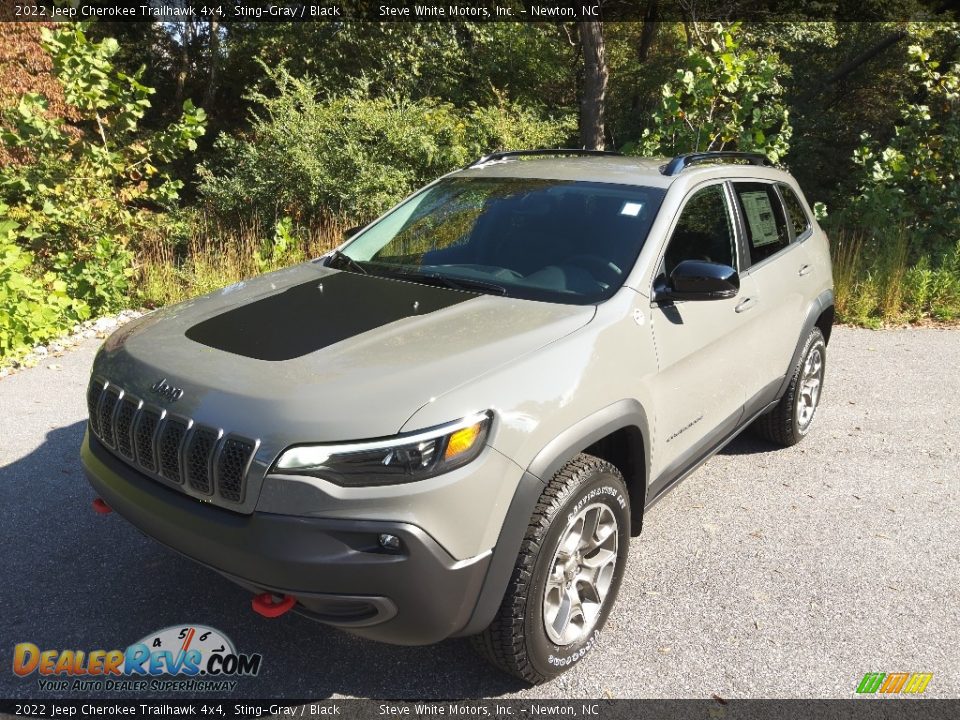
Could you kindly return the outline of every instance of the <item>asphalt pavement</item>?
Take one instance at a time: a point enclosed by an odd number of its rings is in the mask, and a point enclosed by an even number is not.
[[[462,639],[422,648],[393,647],[359,639],[292,614],[270,621],[252,613],[249,594],[145,537],[115,514],[103,517],[90,511],[94,494],[82,475],[77,453],[85,426],[84,392],[97,339],[0,382],[0,697],[23,699],[55,695],[39,690],[36,674],[22,680],[10,671],[15,643],[84,650],[122,648],[155,630],[184,623],[200,623],[220,629],[243,651],[263,654],[261,675],[243,681],[238,697],[308,698],[355,697],[415,698],[494,697],[569,698],[850,697],[865,672],[932,672],[927,697],[960,697],[960,331],[929,329],[874,331],[837,328],[829,348],[825,395],[811,436],[796,447],[782,451],[743,435],[649,512],[643,534],[632,542],[626,579],[597,653],[556,681],[531,689],[485,665]]]

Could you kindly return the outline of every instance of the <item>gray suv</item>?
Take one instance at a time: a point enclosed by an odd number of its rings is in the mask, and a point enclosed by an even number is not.
[[[815,419],[834,311],[829,246],[794,179],[756,154],[722,152],[650,160],[589,151],[537,150],[490,154],[420,190],[325,256],[145,316],[112,334],[95,359],[88,395],[89,424],[81,456],[101,513],[114,509],[143,532],[253,592],[253,610],[272,618],[290,610],[367,638],[398,644],[425,644],[472,635],[478,650],[497,666],[531,683],[546,681],[579,662],[593,649],[622,582],[630,538],[640,532],[644,511],[748,425],[783,447],[803,440]]]

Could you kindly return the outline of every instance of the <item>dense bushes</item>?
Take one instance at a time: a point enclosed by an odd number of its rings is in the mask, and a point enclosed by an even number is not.
[[[933,47],[960,48],[960,25],[917,28],[915,37],[921,41],[908,47],[907,75],[910,89],[897,103],[898,122],[884,143],[864,134],[853,158],[859,170],[856,195],[826,223],[835,237],[835,273],[839,314],[843,320],[875,326],[891,320],[919,321],[928,318],[950,321],[960,318],[960,143],[960,64],[935,61]]]
[[[50,273],[37,277],[38,270],[32,254],[16,244],[17,224],[9,219],[0,220],[0,358],[22,348],[47,339],[53,336],[66,325],[70,318],[83,319],[89,316],[89,308],[84,302],[70,298],[67,293],[67,283]],[[8,208],[0,202],[0,219],[4,215]]]
[[[187,101],[181,118],[158,132],[144,132],[140,126],[153,91],[139,82],[139,76],[119,72],[110,60],[118,49],[116,41],[90,42],[79,27],[44,30],[43,47],[52,56],[53,66],[75,120],[70,123],[50,113],[45,96],[27,92],[5,119],[2,144],[18,161],[0,168],[6,287],[3,329],[7,336],[5,351],[41,340],[87,316],[120,309],[129,305],[135,246],[144,235],[164,231],[164,211],[172,207],[183,184],[165,168],[185,152],[196,148],[196,140],[204,131],[204,113]],[[24,301],[14,303],[12,287],[19,287]]]
[[[546,147],[562,144],[576,131],[573,116],[544,120],[536,113],[503,100],[496,106],[458,108],[431,98],[414,101],[393,97],[371,97],[363,90],[321,100],[316,83],[308,77],[294,78],[283,68],[269,72],[277,91],[269,95],[257,91],[250,96],[256,104],[251,129],[244,138],[222,135],[217,141],[217,160],[200,168],[200,189],[210,208],[219,213],[246,213],[252,210],[268,221],[288,215],[303,223],[333,216],[368,221],[424,183],[474,159],[491,148]]]
[[[938,257],[949,253],[960,239],[960,63],[944,67],[931,57],[929,46],[917,44],[909,48],[908,74],[915,88],[913,97],[901,100],[898,106],[900,120],[889,142],[879,143],[865,134],[861,146],[855,153],[855,160],[861,171],[858,193],[843,216],[845,222],[865,227],[871,234],[890,242],[891,232],[907,232],[910,236],[910,253],[912,261],[923,255]],[[955,47],[960,47],[960,26],[938,34],[950,36]]]

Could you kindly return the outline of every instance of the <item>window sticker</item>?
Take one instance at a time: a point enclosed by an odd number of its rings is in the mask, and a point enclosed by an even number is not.
[[[640,203],[630,202],[625,202],[620,212],[621,215],[626,215],[632,217],[637,217],[642,209],[644,204]]]
[[[780,238],[777,229],[774,211],[767,190],[740,193],[740,198],[750,227],[753,247],[759,247],[779,242]]]

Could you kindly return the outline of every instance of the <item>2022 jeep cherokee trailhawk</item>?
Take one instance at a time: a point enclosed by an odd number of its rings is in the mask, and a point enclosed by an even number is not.
[[[324,256],[145,316],[112,334],[96,357],[88,393],[89,424],[81,455],[101,511],[115,510],[147,534],[253,591],[253,608],[267,617],[294,611],[366,637],[398,644],[429,644],[454,636],[475,636],[475,645],[492,663],[534,684],[556,676],[591,652],[621,586],[630,537],[639,532],[644,511],[750,423],[772,442],[790,446],[807,435],[817,411],[833,317],[832,275],[826,240],[792,176],[747,153],[704,153],[657,160],[586,151],[539,150],[493,153],[428,185]]]

